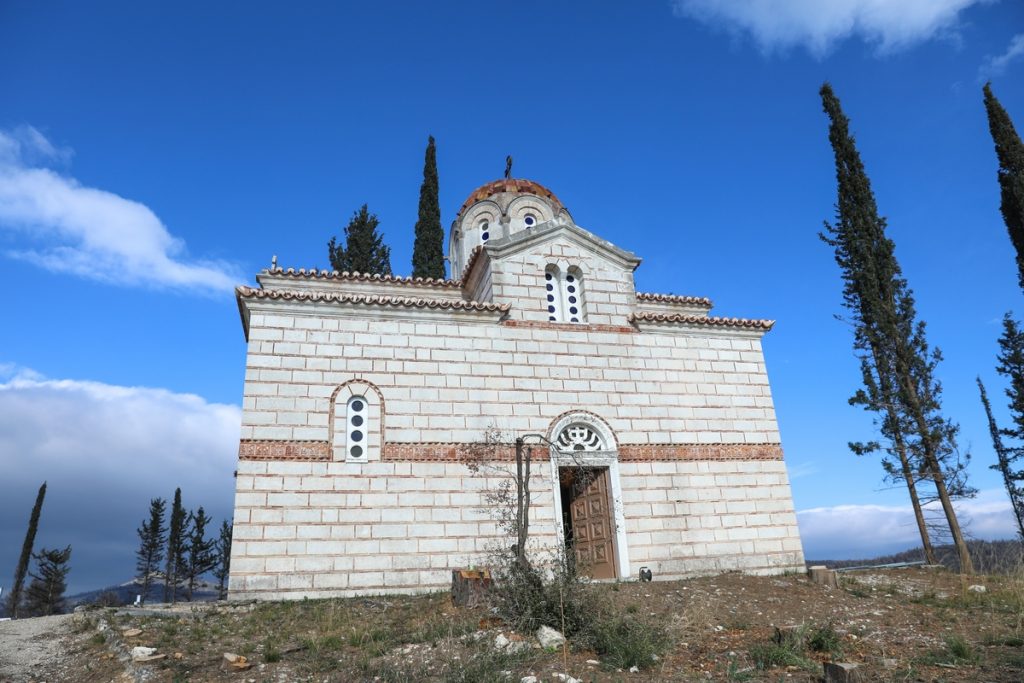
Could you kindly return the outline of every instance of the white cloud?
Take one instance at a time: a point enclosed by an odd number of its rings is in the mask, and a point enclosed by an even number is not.
[[[70,151],[55,146],[35,128],[23,126],[9,131],[0,130],[0,228],[26,239],[28,243],[7,252],[9,256],[23,259],[45,268],[110,283],[217,293],[230,291],[240,278],[233,266],[221,261],[188,259],[184,241],[170,233],[157,216],[146,206],[104,190],[83,186],[75,179],[52,167],[67,164],[71,156]]]
[[[911,506],[907,504],[902,506],[851,504],[814,508],[798,511],[797,516],[806,558],[810,560],[839,559],[864,559],[909,549],[920,544],[920,538]],[[1015,537],[1017,532],[1012,510],[1004,489],[987,489],[979,492],[977,498],[957,502],[958,517],[968,537],[986,539],[1006,539]],[[928,505],[929,517],[939,514],[938,503]]]
[[[46,379],[33,372],[6,367],[6,377],[0,374],[0,569],[14,567],[38,486],[45,480],[48,484],[36,547],[73,545],[71,591],[94,588],[129,579],[134,574],[134,554],[138,541],[135,531],[147,512],[151,497],[172,498],[175,487],[181,487],[185,506],[195,508],[201,505],[219,522],[232,514],[235,464],[239,437],[240,409],[233,405],[209,403],[197,395],[176,393],[163,389],[120,386],[91,381]]]
[[[1012,37],[1006,51],[1002,54],[995,57],[988,58],[979,71],[979,75],[981,79],[986,79],[990,77],[998,76],[1002,74],[1010,63],[1024,56],[1024,33],[1020,33]]]
[[[735,33],[750,34],[765,52],[802,45],[817,57],[825,56],[839,41],[855,36],[876,46],[881,53],[902,49],[955,30],[960,11],[985,0],[674,0],[674,11],[679,16],[695,19],[711,26],[724,28]]]

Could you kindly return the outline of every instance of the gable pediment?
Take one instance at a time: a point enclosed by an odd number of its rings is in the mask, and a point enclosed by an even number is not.
[[[543,224],[532,230],[518,232],[506,237],[489,242],[484,248],[491,261],[499,261],[537,248],[551,242],[563,239],[580,249],[612,263],[625,270],[632,272],[640,265],[642,259],[635,254],[619,247],[570,222],[560,222],[552,221],[547,224]]]

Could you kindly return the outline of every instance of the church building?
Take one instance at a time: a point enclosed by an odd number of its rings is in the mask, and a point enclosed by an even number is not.
[[[633,580],[644,566],[659,580],[734,570],[762,574],[804,570],[802,549],[761,344],[773,321],[711,316],[708,298],[636,292],[633,276],[641,258],[578,226],[554,193],[534,181],[505,178],[472,191],[453,221],[448,242],[451,281],[273,267],[257,273],[258,287],[238,286],[237,300],[248,345],[236,490],[230,584],[231,598],[302,598],[438,590],[450,585],[452,569],[481,565],[494,545],[511,542],[499,529],[485,494],[497,487],[514,458],[512,446],[490,448],[488,467],[471,468],[489,431],[532,444],[531,544],[555,548],[569,540],[594,579]]]

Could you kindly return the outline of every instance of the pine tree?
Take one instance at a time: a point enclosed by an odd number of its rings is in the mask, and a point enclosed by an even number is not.
[[[917,320],[914,298],[896,259],[894,243],[886,235],[886,220],[879,215],[871,187],[847,120],[829,83],[821,88],[823,107],[830,120],[829,137],[834,152],[838,190],[836,223],[826,223],[822,238],[835,249],[835,258],[842,272],[844,305],[852,314],[854,326],[854,346],[862,362],[865,387],[851,401],[879,414],[881,432],[891,441],[890,454],[896,454],[900,466],[891,465],[886,472],[900,472],[908,483],[928,481],[941,505],[952,540],[957,549],[962,573],[973,574],[973,565],[952,504],[953,497],[969,497],[975,493],[966,483],[966,465],[970,455],[961,456],[956,444],[958,426],[941,415],[941,385],[933,375],[942,354],[928,346],[923,322]],[[914,506],[924,543],[927,535],[918,501]]]
[[[178,586],[185,568],[185,538],[187,534],[188,515],[181,502],[181,488],[176,488],[170,515],[165,556],[164,589],[164,602],[176,602]]]
[[[377,216],[368,211],[368,207],[365,203],[354,215],[345,229],[346,247],[337,244],[336,238],[332,237],[328,244],[330,261],[333,269],[340,272],[356,272],[368,274],[391,275],[390,248],[384,244],[382,235],[377,233],[379,222]]]
[[[1018,463],[1024,456],[1024,440],[1024,331],[1008,312],[1003,319],[1003,333],[998,341],[1000,349],[996,371],[1009,380],[1009,386],[1006,390],[1013,427],[999,431],[1000,435],[1014,439],[1018,446],[1012,448],[1004,446],[1002,455],[996,448],[998,463],[992,468],[1001,471],[1024,541],[1024,470],[1016,469]],[[990,415],[990,425],[994,425]]]
[[[31,573],[33,580],[26,591],[25,608],[28,613],[38,617],[62,613],[65,607],[64,595],[66,588],[66,578],[70,568],[68,564],[71,556],[71,545],[62,550],[48,550],[44,548],[32,556],[37,562],[37,573]]]
[[[216,566],[217,557],[214,551],[217,541],[212,537],[208,539],[205,536],[205,530],[211,519],[205,513],[203,507],[199,507],[197,511],[190,515],[190,525],[191,529],[187,541],[187,553],[185,578],[187,599],[191,602],[196,584],[201,577]]]
[[[445,279],[445,270],[443,250],[444,233],[441,223],[438,192],[439,190],[436,158],[435,139],[429,135],[425,156],[422,185],[420,191],[418,220],[415,225],[415,237],[412,261],[412,277]]]
[[[141,602],[148,600],[153,574],[159,570],[160,564],[164,556],[165,535],[167,530],[164,524],[164,519],[166,504],[162,498],[151,499],[149,520],[143,520],[142,526],[137,530],[140,540],[140,546],[136,553],[137,559],[136,569],[138,573],[137,579],[142,585]]]
[[[232,527],[225,519],[222,524],[216,546],[216,564],[213,570],[214,577],[218,580],[218,599],[223,600],[227,598],[227,583],[230,573],[230,565],[232,534]]]
[[[18,618],[23,594],[24,581],[27,573],[36,534],[42,506],[46,491],[45,481],[38,490],[37,497],[31,513],[29,523],[18,564],[15,573],[11,591],[8,598],[8,612],[12,618]]]
[[[994,450],[997,456],[997,463],[989,468],[1000,471],[1008,494],[1018,527],[1018,534],[1024,542],[1024,488],[1021,484],[1024,479],[1024,471],[1015,471],[1012,464],[1021,454],[1021,448],[1012,449],[1006,446],[1002,439],[1005,430],[999,429],[993,415],[984,385],[979,377],[977,381],[982,402],[988,422]]]
[[[990,83],[986,83],[983,90],[990,130],[995,146],[999,167],[997,175],[1001,193],[1001,202],[1000,209],[1012,243],[1016,251],[1019,284],[1024,290],[1024,144],[1015,129],[1011,119],[991,90]]]

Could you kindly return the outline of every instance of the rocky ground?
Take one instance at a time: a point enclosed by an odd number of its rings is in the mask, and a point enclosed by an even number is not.
[[[825,661],[856,662],[862,681],[980,681],[997,683],[1024,682],[1024,577],[979,577],[967,582],[942,570],[914,569],[844,573],[839,589],[813,584],[803,576],[753,577],[731,574],[683,581],[600,585],[593,588],[608,613],[622,616],[615,624],[628,646],[599,653],[573,646],[544,650],[532,635],[515,633],[482,609],[453,609],[446,594],[255,604],[210,604],[149,611],[101,610],[74,616],[0,623],[0,681],[236,681],[250,683],[297,681],[512,681],[668,681],[820,681]]]

